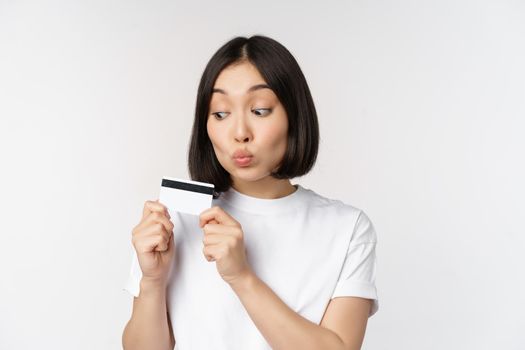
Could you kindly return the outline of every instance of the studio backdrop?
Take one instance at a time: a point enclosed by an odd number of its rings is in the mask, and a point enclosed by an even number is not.
[[[145,200],[157,200],[162,176],[188,178],[186,161],[199,78],[211,54],[233,36],[267,35],[279,41],[293,53],[306,76],[318,113],[321,136],[319,157],[312,173],[291,181],[364,210],[377,230],[377,281],[380,310],[369,319],[363,349],[437,350],[442,349],[525,349],[524,320],[525,225],[523,221],[525,126],[525,6],[523,1],[305,1],[196,1],[0,1],[0,216],[0,350],[45,349],[109,350],[121,348],[122,331],[131,314],[132,297],[122,289],[129,272],[132,255],[131,230],[140,220]]]

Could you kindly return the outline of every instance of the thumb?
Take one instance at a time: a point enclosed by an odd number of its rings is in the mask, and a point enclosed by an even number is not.
[[[166,252],[169,254],[171,254],[173,250],[175,242],[174,241],[174,235],[173,232],[170,236],[168,243],[168,248]]]

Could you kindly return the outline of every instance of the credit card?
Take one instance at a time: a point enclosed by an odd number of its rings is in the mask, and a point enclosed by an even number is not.
[[[176,212],[194,215],[199,215],[205,210],[211,207],[214,189],[214,184],[163,176],[159,196],[159,202],[168,208],[171,217]]]

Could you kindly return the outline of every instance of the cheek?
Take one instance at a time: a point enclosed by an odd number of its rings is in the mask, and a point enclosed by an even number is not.
[[[221,139],[221,138],[217,129],[212,126],[210,122],[207,125],[207,130],[208,136],[211,142],[212,146],[216,153],[219,153],[221,147],[219,143],[218,143]]]
[[[209,137],[213,145],[216,146],[218,141],[221,140],[220,131],[218,128],[214,127],[212,122],[208,122],[207,125],[207,132]]]
[[[281,105],[280,111],[281,109],[281,118],[279,119],[279,123],[276,123],[275,130],[274,129],[275,135],[278,135],[277,139],[279,144],[284,144],[285,148],[287,142],[288,130],[289,124],[286,112],[284,110]]]
[[[262,130],[263,135],[262,136],[266,141],[265,143],[267,147],[274,149],[272,150],[283,152],[286,147],[287,137],[287,125],[272,125]]]

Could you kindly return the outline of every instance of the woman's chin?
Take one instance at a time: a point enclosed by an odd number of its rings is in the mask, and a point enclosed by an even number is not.
[[[270,175],[270,172],[266,172],[262,173],[261,174],[260,169],[248,168],[243,168],[239,169],[235,169],[233,172],[230,172],[232,178],[234,178],[239,181],[246,182],[253,182],[258,181],[265,178]]]

